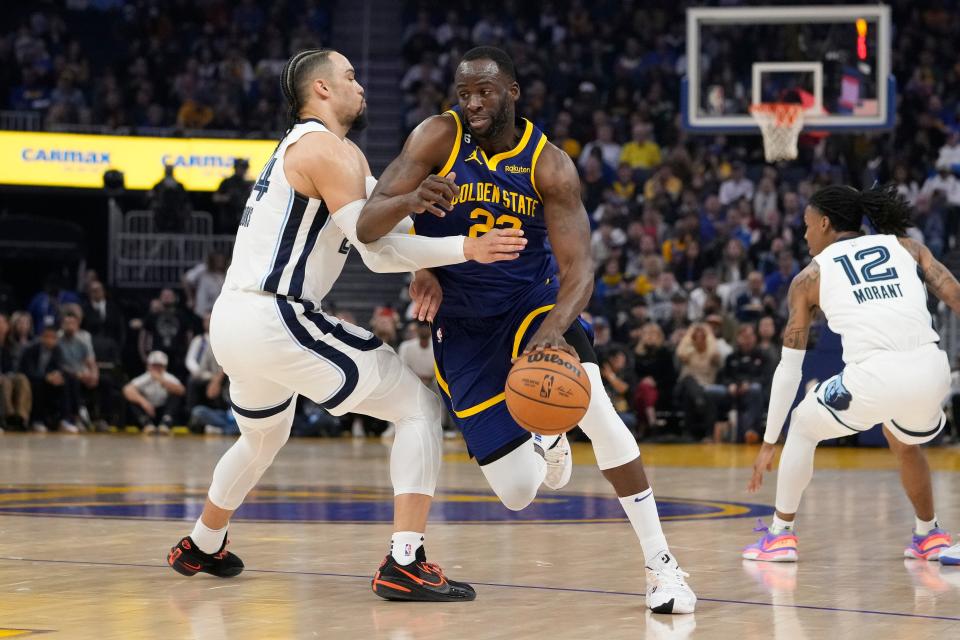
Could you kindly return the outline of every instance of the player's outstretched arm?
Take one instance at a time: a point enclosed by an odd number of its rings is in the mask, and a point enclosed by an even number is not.
[[[433,173],[444,165],[454,145],[458,128],[452,117],[442,115],[429,117],[412,132],[405,143],[400,155],[388,166],[378,181],[376,187],[364,207],[357,225],[357,237],[362,242],[372,242],[388,233],[405,217],[413,213],[429,212],[442,217],[449,210],[456,193],[455,174],[450,174],[441,178]]]
[[[589,302],[593,289],[593,263],[590,251],[590,227],[580,194],[580,180],[575,165],[567,154],[550,143],[544,149],[535,168],[536,187],[543,200],[545,219],[549,238],[558,266],[560,287],[555,307],[547,314],[541,326],[528,343],[525,352],[552,347],[560,348],[576,356],[574,351],[562,337]]]
[[[934,257],[928,248],[922,244],[907,238],[899,238],[900,242],[911,254],[917,262],[922,272],[924,281],[935,295],[949,307],[954,314],[960,315],[960,283],[946,267]]]
[[[792,280],[788,294],[789,318],[783,334],[783,347],[781,360],[773,376],[763,444],[754,464],[752,477],[748,485],[748,492],[756,492],[761,487],[764,471],[771,471],[776,445],[802,379],[802,366],[808,342],[810,326],[819,303],[820,270],[816,262],[812,262]]]

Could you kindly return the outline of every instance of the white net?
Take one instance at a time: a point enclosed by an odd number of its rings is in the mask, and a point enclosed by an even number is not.
[[[794,160],[798,154],[798,138],[803,126],[803,106],[799,104],[775,103],[753,104],[750,108],[750,113],[757,122],[763,136],[765,159],[771,163],[785,160]]]

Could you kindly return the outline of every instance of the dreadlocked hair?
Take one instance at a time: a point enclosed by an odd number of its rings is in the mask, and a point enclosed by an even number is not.
[[[304,81],[312,76],[312,72],[327,63],[332,49],[321,48],[301,51],[292,56],[285,66],[281,74],[281,87],[289,108],[289,118],[291,125],[299,119],[299,112],[307,98],[306,94],[308,82]]]
[[[876,186],[862,192],[852,187],[835,185],[822,188],[810,198],[809,204],[830,220],[832,226],[838,231],[859,231],[865,216],[877,233],[903,236],[912,224],[912,210],[909,204],[893,183],[880,186]]]

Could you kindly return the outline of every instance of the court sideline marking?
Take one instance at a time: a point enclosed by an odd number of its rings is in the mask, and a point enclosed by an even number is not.
[[[779,607],[808,610],[876,615],[960,622],[960,617],[941,616],[900,612],[843,608],[796,604],[778,604],[766,602],[735,600],[702,597],[698,596],[698,601],[754,606]],[[475,585],[517,589],[524,589],[632,597],[645,597],[645,593],[627,592],[567,587],[558,587],[501,583],[469,582]],[[130,567],[160,569],[167,569],[166,565],[75,560],[55,560],[0,556],[0,561],[28,562],[98,566]],[[371,576],[365,575],[302,571],[255,569],[246,568],[245,572],[270,574],[303,575],[370,580]]]

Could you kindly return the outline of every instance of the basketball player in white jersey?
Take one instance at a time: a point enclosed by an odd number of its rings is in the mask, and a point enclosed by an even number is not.
[[[454,237],[429,239],[407,234],[403,223],[381,241],[362,246],[356,242],[355,221],[363,205],[370,173],[365,158],[345,134],[364,117],[364,93],[347,58],[332,50],[308,50],[292,56],[280,79],[295,122],[267,161],[247,200],[223,290],[213,309],[210,324],[211,346],[231,381],[231,403],[242,435],[216,465],[204,510],[192,533],[171,549],[167,562],[182,575],[193,575],[200,571],[227,578],[241,573],[244,564],[226,549],[228,521],[289,437],[298,393],[305,395],[337,416],[354,411],[392,422],[397,426],[390,467],[395,494],[395,530],[390,553],[373,579],[390,582],[397,599],[442,601],[473,600],[476,592],[468,585],[447,579],[437,565],[428,562],[422,545],[428,512],[440,465],[441,403],[400,360],[396,353],[368,331],[324,314],[320,305],[339,275],[352,245],[358,248],[366,264],[377,271],[407,271],[475,259],[482,262],[514,258],[525,244],[519,233],[501,234],[491,239]],[[427,205],[438,201],[426,185],[422,198]]]
[[[743,550],[743,558],[751,560],[793,562],[798,558],[795,518],[803,492],[812,478],[815,447],[823,440],[857,434],[882,422],[885,437],[899,461],[903,486],[917,517],[911,543],[904,553],[905,557],[936,561],[950,544],[950,535],[939,527],[934,508],[929,467],[920,445],[937,437],[946,422],[940,406],[951,385],[947,355],[937,347],[938,337],[932,326],[924,283],[956,313],[960,313],[960,284],[926,247],[903,236],[911,221],[911,209],[892,185],[862,192],[847,186],[829,186],[813,194],[805,211],[806,238],[813,261],[794,278],[789,290],[789,320],[784,331],[782,359],[774,375],[764,442],[756,460],[748,491],[758,491],[765,470],[771,470],[777,442],[799,384],[810,324],[817,308],[823,311],[830,329],[842,337],[844,370],[812,388],[794,411],[779,464],[774,521],[759,541]],[[863,235],[860,230],[864,216],[877,231],[877,235]]]

